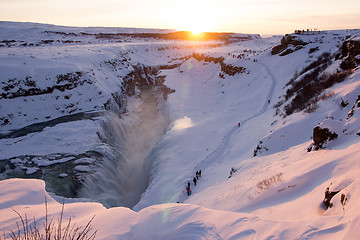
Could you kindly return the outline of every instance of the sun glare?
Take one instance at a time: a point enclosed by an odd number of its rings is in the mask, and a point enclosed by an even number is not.
[[[174,125],[173,129],[178,131],[192,127],[194,124],[192,122],[191,118],[190,118],[186,116],[182,117],[184,118],[179,119],[174,122]]]
[[[185,12],[187,16],[180,16],[176,19],[182,19],[176,24],[178,25],[177,29],[183,31],[191,31],[194,36],[196,37],[202,33],[206,32],[210,32],[214,31],[214,28],[216,24],[216,18],[213,17],[217,14],[216,10],[213,5],[214,4],[209,4],[207,0],[198,0],[192,2],[191,6],[186,5],[186,9],[179,12]]]
[[[212,21],[209,20],[209,21],[203,19],[207,19],[205,17],[201,17],[197,15],[198,16],[193,16],[193,18],[187,22],[184,22],[184,29],[187,29],[187,31],[191,31],[194,35],[198,35],[205,32],[211,32],[212,30]]]
[[[199,37],[200,36],[202,32],[200,31],[191,31],[191,34],[195,36],[193,37]]]
[[[191,30],[192,34],[197,36],[201,34],[202,33],[204,32],[202,31],[197,29],[195,30]]]

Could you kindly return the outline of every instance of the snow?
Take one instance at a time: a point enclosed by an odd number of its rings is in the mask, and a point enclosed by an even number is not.
[[[9,158],[21,155],[45,155],[53,153],[58,153],[57,151],[62,149],[62,153],[72,153],[74,154],[81,153],[87,150],[92,146],[97,143],[98,140],[94,134],[98,128],[98,124],[90,120],[85,121],[81,121],[59,124],[50,128],[45,128],[42,132],[29,134],[20,138],[1,139],[0,141],[2,145],[7,147],[0,150],[1,154],[3,158]],[[48,164],[49,160],[37,159],[38,164],[44,166]],[[71,159],[64,159],[61,161],[67,161]]]
[[[74,169],[75,171],[82,172],[90,172],[91,170],[91,168],[89,166],[85,165],[77,165]]]
[[[1,119],[9,118],[11,122],[0,127],[0,157],[22,167],[26,174],[35,174],[40,168],[73,161],[77,172],[92,172],[95,160],[83,153],[91,151],[108,154],[107,147],[99,138],[106,138],[102,132],[103,115],[85,115],[105,111],[104,105],[120,87],[124,78],[137,63],[152,66],[181,63],[178,68],[162,70],[160,75],[165,76],[165,85],[176,91],[169,95],[165,104],[169,115],[170,123],[166,131],[154,145],[149,156],[151,167],[149,185],[134,208],[118,207],[107,208],[89,199],[65,199],[65,217],[83,226],[94,216],[93,229],[97,230],[97,239],[311,239],[357,239],[360,225],[360,207],[357,203],[360,197],[359,164],[360,144],[359,137],[360,111],[356,104],[360,89],[360,72],[358,68],[344,81],[326,90],[333,93],[332,97],[318,102],[318,109],[313,113],[298,112],[286,117],[276,115],[273,107],[286,92],[285,84],[299,71],[324,52],[335,53],[348,34],[353,39],[359,38],[360,30],[328,31],[320,35],[299,36],[302,40],[310,43],[302,49],[285,56],[271,55],[271,47],[278,44],[281,37],[262,38],[225,45],[214,45],[177,41],[155,41],[131,40],[117,43],[84,38],[91,43],[80,44],[1,48],[0,61],[2,89],[9,78],[25,79],[28,75],[34,78],[38,87],[44,88],[56,84],[56,75],[80,71],[87,73],[80,78],[92,81],[65,92],[56,90],[50,94],[20,97],[12,99],[0,98]],[[49,215],[57,217],[60,213],[62,198],[46,191],[44,180],[11,178],[0,181],[0,232],[16,229],[17,215],[13,210],[41,222],[44,218],[44,198],[47,198]],[[23,39],[35,42],[42,37],[44,28],[68,32],[114,32],[114,29],[82,29],[32,24],[1,22],[0,35],[2,39],[17,38],[19,29],[26,30]],[[220,64],[187,58],[194,52],[216,57],[224,56],[224,63],[245,67],[247,72],[220,78]],[[325,149],[308,152],[314,127],[318,125],[337,132],[338,138],[325,144]],[[121,120],[136,123],[142,108],[141,102],[133,97],[128,99],[129,110]],[[332,191],[341,191],[332,199],[333,207],[325,210],[322,203],[327,186]],[[198,170],[203,171],[195,187],[192,180]],[[325,71],[334,72],[340,63],[336,61]],[[191,182],[192,195],[188,197],[184,187]],[[253,158],[254,149],[260,144],[263,149]],[[127,59],[121,63],[106,64],[109,60]],[[40,128],[27,130],[26,126],[39,124]],[[63,171],[56,176],[66,179],[69,175]],[[342,99],[350,102],[345,108],[340,105]],[[8,136],[23,128],[26,133]],[[309,50],[317,46],[319,50],[309,55]],[[34,35],[30,34],[34,25],[37,29]],[[69,114],[75,115],[73,119],[67,119]],[[348,114],[352,109],[354,114],[349,118]],[[62,120],[52,124],[53,119]],[[236,58],[240,54],[246,54],[241,58]],[[231,168],[237,170],[230,175]],[[342,195],[347,199],[341,203]]]
[[[60,179],[61,178],[64,178],[68,176],[68,174],[64,173],[63,173],[59,174]]]

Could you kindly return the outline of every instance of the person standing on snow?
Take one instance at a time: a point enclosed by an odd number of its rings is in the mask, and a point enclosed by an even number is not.
[[[190,181],[186,187],[187,195],[190,196],[191,194],[190,185]]]
[[[193,181],[196,187],[197,180],[195,176],[193,179]]]

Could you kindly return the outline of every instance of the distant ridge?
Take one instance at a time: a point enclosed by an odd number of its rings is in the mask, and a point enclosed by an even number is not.
[[[86,31],[90,33],[99,33],[100,31],[108,33],[112,32],[113,33],[162,33],[175,32],[175,29],[167,29],[145,28],[141,28],[119,27],[90,27],[92,26],[87,27],[67,26],[51,24],[40,23],[30,22],[22,22],[4,21],[0,21],[0,28],[2,29],[6,28],[13,29],[22,29],[20,30],[29,29],[33,29],[50,30],[48,29],[63,31],[71,31],[77,33],[81,32]]]
[[[115,27],[83,27],[63,26],[48,24],[28,22],[22,22],[0,21],[0,40],[19,39],[34,39],[35,35],[53,34],[80,36],[92,36],[98,39],[119,39],[124,37],[139,38],[145,39],[150,38],[168,40],[189,40],[206,41],[210,40],[223,41],[237,41],[261,38],[259,34],[247,34],[223,32],[205,32],[194,36],[191,31],[179,31],[172,29],[133,28]]]

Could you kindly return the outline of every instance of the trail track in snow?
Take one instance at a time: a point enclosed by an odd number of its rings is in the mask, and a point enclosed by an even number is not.
[[[256,62],[257,64],[262,66],[266,71],[270,77],[271,85],[264,103],[262,107],[258,112],[251,116],[245,119],[240,121],[241,125],[239,128],[234,121],[234,126],[225,134],[221,142],[215,150],[208,155],[201,161],[196,166],[194,172],[201,170],[203,171],[217,160],[223,154],[229,143],[231,138],[235,132],[240,131],[247,122],[259,116],[265,112],[269,108],[270,102],[268,102],[272,99],[276,85],[276,79],[269,68],[264,64],[260,62]],[[180,196],[180,201],[182,202],[185,200],[186,192],[184,189],[182,196]]]
[[[258,112],[251,116],[245,119],[240,121],[241,125],[239,128],[236,124],[238,123],[234,123],[235,125],[228,132],[223,138],[219,146],[212,152],[203,160],[196,166],[196,169],[202,169],[207,166],[218,158],[224,151],[230,141],[231,136],[238,130],[242,130],[241,129],[244,125],[247,122],[259,116],[265,112],[268,108],[270,104],[269,100],[272,98],[275,88],[276,84],[276,80],[274,76],[270,70],[265,64],[261,63],[258,62],[259,65],[263,66],[266,70],[271,79],[272,83],[265,101],[262,107]]]

